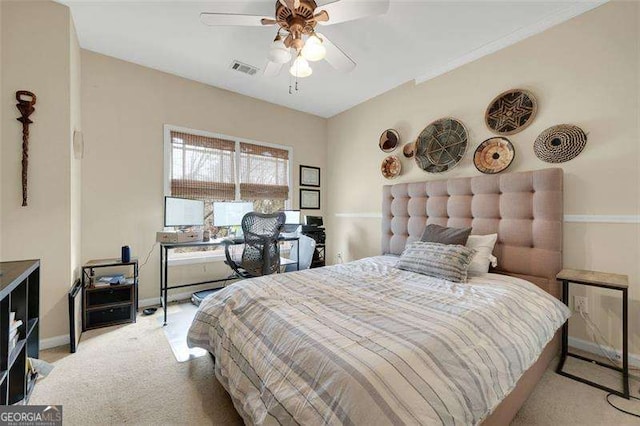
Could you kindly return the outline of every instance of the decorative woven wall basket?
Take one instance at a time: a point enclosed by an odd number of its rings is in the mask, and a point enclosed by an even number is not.
[[[501,137],[493,137],[482,142],[477,148],[474,155],[474,166],[481,172],[487,174],[497,174],[507,169],[511,164],[515,157],[515,150],[512,144],[507,138]]]
[[[487,109],[485,115],[485,121],[487,126],[494,132],[501,135],[509,135],[517,133],[523,130],[532,123],[537,111],[537,101],[533,94],[523,89],[513,89],[502,93],[492,100]]]
[[[402,167],[401,163],[398,157],[394,155],[391,155],[386,157],[383,161],[381,165],[381,172],[383,176],[387,179],[392,179],[397,177],[400,175]]]
[[[541,160],[550,163],[562,163],[571,160],[579,155],[587,144],[587,135],[580,127],[568,124],[561,124],[548,128],[539,135],[534,144],[534,151],[537,157]]]
[[[399,134],[396,130],[392,129],[388,129],[383,132],[380,137],[379,142],[379,148],[384,152],[388,153],[393,151],[399,146],[400,142],[400,138]]]
[[[429,173],[439,173],[447,171],[456,166],[463,157],[466,151],[468,143],[468,135],[465,126],[458,120],[451,118],[443,118],[430,124],[422,131],[415,144],[415,161],[420,168]]]
[[[406,144],[405,144],[403,148],[403,154],[405,158],[411,158],[414,156],[415,152],[415,142],[411,142]]]

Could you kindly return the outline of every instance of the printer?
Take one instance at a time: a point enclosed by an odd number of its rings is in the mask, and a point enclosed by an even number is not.
[[[323,226],[323,218],[320,216],[308,216],[308,214],[305,218],[305,223],[302,227],[301,232],[302,234],[311,238],[315,240],[317,244],[324,244],[326,239],[325,230]]]

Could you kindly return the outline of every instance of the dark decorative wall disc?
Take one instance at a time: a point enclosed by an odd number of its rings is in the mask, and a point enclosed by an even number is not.
[[[403,150],[403,154],[405,158],[411,158],[414,156],[415,152],[415,142],[411,142],[404,145]]]
[[[582,129],[577,126],[568,124],[561,124],[548,128],[539,135],[534,144],[534,151],[537,157],[543,161],[550,163],[560,163],[568,161],[574,158],[580,154],[586,145],[587,139],[587,135]]]
[[[474,155],[474,166],[481,172],[487,174],[496,174],[501,172],[508,168],[512,162],[515,156],[515,151],[513,145],[507,138],[499,137],[493,137],[482,142],[477,148]]]
[[[485,113],[485,121],[489,129],[500,135],[509,135],[517,133],[523,130],[532,123],[537,111],[537,102],[533,94],[523,89],[512,89],[497,96],[490,104]]]
[[[390,155],[384,159],[381,165],[381,171],[383,176],[388,179],[393,179],[400,175],[401,171],[401,163],[398,157],[393,155]]]
[[[392,129],[388,129],[383,132],[380,137],[379,141],[379,145],[380,149],[384,152],[392,152],[397,148],[400,143],[400,138],[399,134],[396,130]]]
[[[464,155],[467,147],[468,141],[467,131],[461,122],[452,118],[443,118],[432,123],[424,129],[418,138],[415,145],[415,160],[419,167],[425,171],[431,173],[440,173],[451,169],[457,165]]]

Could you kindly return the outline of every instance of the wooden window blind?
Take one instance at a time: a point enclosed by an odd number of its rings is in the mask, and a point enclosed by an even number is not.
[[[222,139],[171,131],[171,192],[173,196],[196,199],[219,200],[235,200],[235,142]]]
[[[289,196],[289,152],[283,149],[242,142],[240,146],[239,172],[240,192],[241,200],[262,200],[266,199],[279,200],[287,200]]]

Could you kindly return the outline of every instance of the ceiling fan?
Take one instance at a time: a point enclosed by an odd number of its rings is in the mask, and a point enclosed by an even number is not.
[[[308,63],[325,59],[333,68],[347,73],[356,67],[356,63],[343,51],[325,36],[316,32],[317,25],[330,25],[386,13],[389,7],[389,0],[364,1],[336,0],[318,8],[315,0],[276,0],[274,18],[255,15],[224,13],[200,13],[201,20],[204,24],[214,26],[278,26],[278,31],[269,51],[267,65],[264,71],[265,76],[274,76],[280,73],[281,68],[293,58],[291,50],[296,55],[289,72],[295,77],[302,78],[310,76],[313,71]]]

